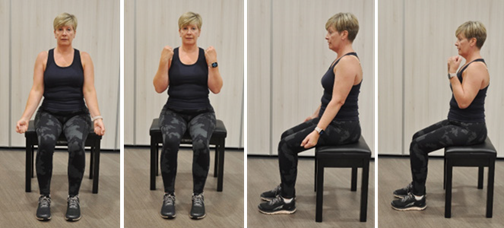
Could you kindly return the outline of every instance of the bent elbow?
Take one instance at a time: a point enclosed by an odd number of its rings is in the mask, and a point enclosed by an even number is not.
[[[221,89],[219,88],[213,88],[215,89],[210,89],[210,90],[213,94],[217,94],[220,93]]]
[[[471,104],[466,103],[461,103],[463,102],[459,103],[458,102],[458,106],[460,109],[464,109],[469,108],[467,107]]]

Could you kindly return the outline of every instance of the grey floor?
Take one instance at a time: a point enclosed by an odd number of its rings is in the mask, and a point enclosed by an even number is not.
[[[178,169],[175,188],[177,217],[171,220],[161,219],[160,212],[163,194],[163,184],[161,175],[156,178],[156,191],[150,191],[150,149],[125,148],[125,184],[124,188],[125,194],[125,228],[150,227],[203,227],[207,228],[214,227],[219,228],[226,227],[244,227],[244,204],[243,200],[244,194],[244,159],[242,151],[225,151],[225,160],[223,192],[216,192],[217,178],[213,177],[214,151],[211,152],[210,169],[204,192],[207,216],[201,220],[192,220],[189,216],[191,205],[192,185],[192,150],[186,149],[180,149],[178,156]]]
[[[378,160],[378,186],[379,191],[378,202],[378,221],[379,227],[396,228],[402,227],[431,228],[443,227],[470,228],[491,227],[500,228],[504,227],[504,218],[502,214],[504,211],[504,185],[502,179],[504,172],[504,161],[497,161],[495,175],[493,218],[486,218],[487,174],[489,170],[485,169],[485,177],[484,188],[481,190],[477,189],[477,168],[467,167],[455,167],[453,173],[452,212],[452,217],[448,219],[444,217],[445,203],[445,196],[443,188],[443,162],[442,158],[432,158],[429,160],[428,175],[426,186],[427,194],[427,209],[423,211],[412,211],[406,212],[396,211],[391,208],[390,204],[393,199],[392,193],[395,189],[403,187],[411,181],[410,163],[409,158],[384,158],[380,157]]]
[[[25,193],[25,154],[24,150],[0,150],[0,195],[2,196],[0,206],[0,227],[18,228],[45,227],[71,227],[75,228],[82,227],[104,227],[111,228],[120,226],[120,153],[101,153],[99,188],[98,194],[92,194],[92,180],[88,179],[89,171],[89,153],[86,153],[86,167],[85,176],[82,182],[80,193],[80,202],[82,217],[80,221],[69,223],[64,218],[66,210],[66,201],[68,194],[67,166],[68,160],[68,153],[64,151],[56,151],[53,158],[53,173],[51,185],[51,191],[52,201],[51,206],[52,220],[45,222],[41,222],[37,220],[35,215],[38,202],[39,192],[37,178],[32,178],[32,192]]]
[[[258,204],[262,202],[259,196],[261,192],[271,189],[278,185],[280,181],[277,158],[249,157],[247,161],[248,174],[247,203],[247,222],[249,228],[264,228],[273,227],[277,228],[284,227],[292,228],[301,227],[329,227],[333,228],[342,227],[348,228],[355,227],[375,227],[374,204],[375,196],[374,173],[374,162],[370,162],[370,171],[368,203],[368,212],[367,222],[359,222],[360,203],[361,169],[359,169],[358,188],[357,192],[351,192],[350,187],[351,169],[347,168],[325,168],[325,174],[323,216],[323,223],[315,223],[315,217],[316,195],[314,191],[314,158],[300,158],[298,165],[298,174],[296,186],[297,202],[296,200],[297,212],[291,215],[265,215],[260,213],[257,208]]]

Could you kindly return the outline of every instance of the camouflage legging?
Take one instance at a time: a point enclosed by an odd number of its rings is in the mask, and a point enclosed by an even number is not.
[[[483,143],[487,136],[487,131],[485,122],[465,122],[450,120],[443,120],[419,131],[414,134],[410,147],[410,159],[413,182],[413,194],[418,196],[425,195],[425,185],[427,176],[428,158],[428,153],[448,146],[462,146]]]
[[[36,115],[35,120],[35,126],[38,139],[39,148],[36,157],[36,169],[38,182],[41,195],[50,195],[50,184],[52,175],[53,157],[56,142],[62,132],[65,134],[68,142],[68,150],[69,154],[68,165],[69,196],[73,196],[78,195],[85,168],[85,155],[84,144],[86,140],[91,123],[89,113],[83,112],[71,115],[62,115],[52,114],[43,110],[39,110]]]
[[[312,132],[313,132],[320,119],[318,118],[314,118],[289,129],[282,134],[278,149],[279,162],[281,181],[281,193],[282,197],[287,198],[295,197],[295,186],[297,175],[298,153],[306,150],[308,150],[300,146],[305,137]],[[327,127],[323,134],[318,141],[317,146],[330,145],[341,145],[356,142],[359,138],[361,134],[361,130],[359,121],[337,121],[333,120]]]
[[[193,154],[192,172],[193,176],[193,193],[198,194],[203,192],[209,169],[210,158],[209,149],[209,142],[215,128],[216,120],[215,114],[213,110],[210,111],[206,110],[202,112],[196,112],[192,114],[180,113],[169,109],[165,106],[161,112],[160,117],[161,131],[163,135],[163,145],[160,164],[165,191],[167,193],[174,193],[174,188],[177,169],[177,157],[181,139],[188,128],[192,138]]]

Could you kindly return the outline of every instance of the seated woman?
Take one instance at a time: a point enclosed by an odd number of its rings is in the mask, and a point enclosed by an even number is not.
[[[186,12],[179,19],[179,33],[182,43],[180,47],[173,49],[169,46],[164,47],[161,56],[158,70],[153,81],[156,92],[161,93],[168,89],[168,99],[160,114],[160,123],[163,136],[163,145],[160,164],[163,180],[165,193],[161,213],[161,217],[170,219],[175,218],[175,180],[177,169],[177,156],[181,139],[188,129],[193,143],[193,188],[192,205],[190,216],[194,219],[200,219],[206,216],[204,204],[203,191],[208,173],[210,157],[209,150],[209,141],[215,128],[216,119],[214,110],[209,100],[209,90],[216,94],[220,92],[223,82],[218,68],[216,50],[211,46],[205,50],[198,47],[197,42],[201,32],[202,20],[201,15],[191,12]]]
[[[16,127],[17,133],[24,133],[28,128],[29,121],[40,103],[42,96],[44,100],[35,117],[35,128],[37,133],[39,148],[36,157],[36,170],[40,193],[38,208],[36,215],[39,220],[51,220],[50,206],[51,202],[50,187],[52,173],[53,155],[57,139],[63,132],[68,142],[68,150],[69,154],[68,167],[69,192],[67,206],[66,219],[70,221],[80,220],[81,216],[78,196],[85,167],[85,156],[84,146],[92,121],[96,135],[104,135],[105,129],[99,109],[94,82],[94,70],[93,63],[89,54],[73,48],[72,42],[76,35],[77,21],[75,16],[64,12],[54,19],[54,35],[57,41],[57,47],[38,54],[35,64],[33,83],[24,112]]]
[[[455,33],[457,40],[455,44],[459,55],[448,58],[448,76],[452,92],[448,119],[438,122],[415,133],[410,146],[410,156],[412,177],[413,181],[405,187],[394,191],[394,197],[400,198],[391,202],[392,208],[403,211],[410,210],[423,210],[427,207],[426,202],[426,184],[428,161],[428,153],[449,146],[465,146],[483,143],[487,136],[487,130],[485,122],[484,103],[490,79],[486,65],[480,54],[480,50],[486,40],[486,30],[482,22],[468,21],[459,26]],[[463,57],[466,63],[459,69]]]
[[[258,208],[261,213],[270,214],[291,214],[296,211],[295,200],[295,186],[297,174],[298,153],[306,150],[315,146],[330,145],[341,145],[356,142],[361,134],[358,112],[358,97],[363,76],[361,65],[356,53],[352,48],[352,44],[358,32],[359,26],[357,18],[352,13],[339,13],[328,19],[326,26],[327,34],[325,38],[328,42],[329,49],[337,53],[337,57],[322,78],[322,84],[324,91],[319,108],[302,123],[286,131],[282,134],[278,149],[281,184],[274,189],[261,194],[261,199],[268,201],[260,204]]]

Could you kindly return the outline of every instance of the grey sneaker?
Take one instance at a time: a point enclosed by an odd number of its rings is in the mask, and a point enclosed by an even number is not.
[[[39,201],[37,210],[36,215],[37,219],[41,221],[47,221],[51,219],[51,215],[50,208],[51,200],[50,196],[43,196],[43,195],[39,197]]]
[[[427,206],[426,203],[426,198],[424,195],[420,200],[416,200],[415,196],[410,192],[405,197],[401,199],[397,199],[391,202],[391,205],[393,209],[401,211],[406,211],[415,210],[419,211],[421,210],[425,210]]]
[[[199,194],[193,194],[192,199],[192,207],[190,213],[190,217],[193,219],[201,219],[205,217],[206,216],[203,193]]]
[[[165,194],[163,197],[163,204],[161,210],[161,216],[166,219],[172,219],[176,217],[175,204],[175,197],[173,194],[165,193]]]
[[[277,214],[292,214],[296,212],[295,199],[291,199],[293,200],[289,203],[286,203],[283,198],[279,195],[278,194],[275,198],[268,202],[264,202],[259,205],[258,208],[261,213],[266,214],[272,215]]]
[[[68,197],[67,202],[67,211],[65,217],[66,220],[69,221],[77,221],[81,219],[80,204],[78,195],[72,197],[70,196]]]

